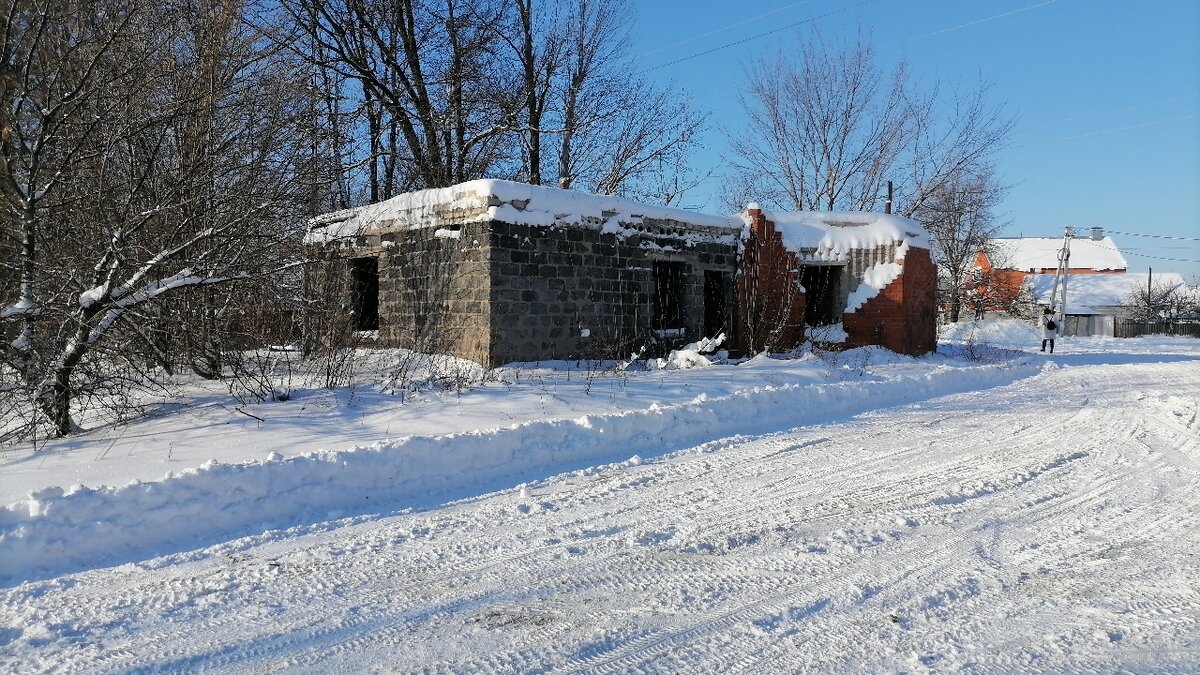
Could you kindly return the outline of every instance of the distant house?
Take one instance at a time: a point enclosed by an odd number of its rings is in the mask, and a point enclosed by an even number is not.
[[[1031,237],[990,239],[985,249],[977,253],[974,265],[977,277],[983,280],[978,291],[983,296],[982,303],[986,311],[1001,311],[1011,308],[1021,290],[1027,288],[1026,279],[1028,275],[1055,274],[1059,266],[1059,257],[1063,247],[1063,238]],[[1067,273],[1075,275],[1098,274],[1126,274],[1128,263],[1111,237],[1100,235],[1099,230],[1093,230],[1092,237],[1072,238]]]
[[[726,346],[742,352],[794,348],[807,338],[806,325],[838,325],[840,329],[823,333],[828,340],[848,345],[879,344],[903,353],[920,354],[935,348],[933,273],[925,232],[914,221],[881,214],[771,214],[754,208],[739,216],[717,217],[684,210],[645,205],[618,198],[496,180],[477,180],[446,188],[404,194],[380,203],[313,218],[307,242],[321,253],[321,263],[310,270],[308,284],[341,298],[355,331],[378,338],[378,343],[460,356],[490,366],[517,361],[584,358],[623,358],[647,345],[664,349],[725,332]]]
[[[1129,316],[1130,310],[1129,303],[1135,292],[1152,284],[1157,288],[1186,288],[1184,280],[1178,273],[1156,273],[1152,276],[1144,273],[1102,274],[1084,274],[1066,274],[1066,308],[1057,308],[1066,316],[1061,334],[1075,336],[1113,336],[1115,320]],[[1054,283],[1054,274],[1030,274],[1025,281],[1038,308],[1050,306]]]
[[[1022,237],[1018,238],[996,238],[989,241],[990,252],[982,250],[977,257],[977,262],[984,262],[994,268],[1032,274],[1054,274],[1059,267],[1059,254],[1063,246],[1063,238]],[[1111,237],[1102,236],[1098,238],[1076,237],[1071,240],[1068,274],[1119,274],[1128,271],[1128,263]]]

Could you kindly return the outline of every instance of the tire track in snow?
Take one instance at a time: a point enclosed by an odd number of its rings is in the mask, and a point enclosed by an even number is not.
[[[515,562],[521,558],[525,558],[528,563],[528,558],[533,557],[533,554],[527,554],[525,555],[515,555],[503,556],[503,560],[497,561],[485,567],[492,567],[494,568],[508,565],[508,563]],[[754,502],[746,503],[744,507],[737,510],[737,513],[748,513],[761,508],[764,501],[774,501],[774,495],[770,495],[764,500],[758,500]],[[361,620],[339,627],[343,629],[350,627],[358,627],[364,631],[372,626],[368,626],[366,622]],[[311,641],[316,641],[316,643],[324,643],[324,640],[311,640],[320,636],[309,633],[298,639],[302,640],[307,639]],[[553,548],[559,548],[559,546],[546,546],[542,551]],[[783,480],[776,480],[775,485],[781,485]],[[256,653],[246,653],[249,657],[257,656]],[[773,452],[779,452],[779,449],[774,449]],[[658,574],[660,571],[654,571],[654,574]],[[784,447],[787,448],[787,443],[784,443]],[[374,637],[379,638],[378,633]]]
[[[915,407],[679,455],[641,466],[609,467],[596,475],[558,477],[539,484],[531,501],[504,492],[424,514],[401,516],[304,537],[315,546],[263,542],[237,563],[191,562],[181,570],[146,570],[109,597],[121,568],[79,575],[80,588],[63,590],[50,583],[24,607],[53,602],[66,621],[112,623],[114,614],[141,615],[136,629],[110,642],[112,659],[60,658],[65,670],[161,670],[173,663],[213,671],[332,670],[368,653],[376,663],[404,663],[441,671],[632,670],[792,669],[954,669],[964,664],[951,648],[971,640],[975,667],[1021,673],[1038,669],[1025,652],[1030,637],[1052,625],[1076,647],[1099,625],[1122,638],[1104,649],[1165,649],[1196,633],[1197,597],[1194,585],[1127,580],[1103,555],[1131,557],[1196,525],[1190,513],[1155,506],[1197,497],[1195,485],[1169,480],[1169,469],[1194,470],[1194,443],[1165,421],[1179,406],[1166,405],[1126,412],[1127,391],[1097,395],[1042,412],[1029,433],[1036,387],[1076,382],[1070,371],[976,396],[949,397]],[[1147,367],[1145,378],[1129,385],[1196,394],[1196,369],[1179,374]],[[1084,670],[1097,667],[1046,638],[1041,669]],[[971,414],[987,401],[1013,401],[1012,408],[987,417],[1003,434],[947,421]],[[153,609],[169,609],[192,630],[210,624],[217,636],[187,635]],[[452,646],[465,635],[480,649],[437,656],[420,645]],[[272,616],[267,606],[306,596],[316,598],[323,615],[304,603]],[[986,623],[1006,614],[1007,630],[1026,637],[1011,644]],[[967,500],[936,502],[976,484],[997,486]],[[503,623],[540,607],[550,620]],[[677,593],[709,589],[712,596],[678,601]],[[1156,567],[1166,576],[1181,561],[1168,557]],[[524,513],[515,508],[525,501],[550,504]],[[1186,648],[1166,663],[1189,663]],[[466,623],[493,613],[496,624]],[[854,656],[867,643],[881,654]],[[1080,614],[1079,606],[1102,615],[1094,620]],[[1009,595],[1047,604],[1014,603]],[[66,646],[48,644],[61,658]],[[576,657],[591,643],[601,647]]]
[[[731,515],[737,515],[737,511],[743,513],[757,510],[761,507],[761,503],[751,503],[736,511]],[[771,452],[765,454],[772,455],[778,454],[780,450],[773,449]],[[773,496],[768,496],[766,500],[759,500],[762,501],[773,501]],[[704,583],[706,581],[711,582],[711,580],[697,580]],[[776,485],[781,483],[784,481],[776,481]],[[660,573],[656,570],[653,574],[657,575]],[[754,494],[758,494],[756,490]]]

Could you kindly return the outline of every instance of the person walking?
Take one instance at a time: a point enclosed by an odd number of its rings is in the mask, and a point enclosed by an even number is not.
[[[1048,342],[1050,354],[1054,353],[1054,348],[1055,338],[1058,330],[1058,326],[1051,309],[1048,307],[1044,309],[1041,319],[1041,332],[1042,338],[1041,351],[1045,353]]]

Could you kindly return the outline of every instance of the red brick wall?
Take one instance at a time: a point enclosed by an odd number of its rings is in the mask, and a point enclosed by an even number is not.
[[[796,257],[783,246],[779,233],[758,209],[750,209],[751,231],[740,261],[737,282],[737,348],[744,353],[756,353],[767,347],[779,350],[793,349],[804,341],[805,294],[795,291],[798,285]],[[936,349],[936,270],[928,250],[911,247],[902,263],[903,271],[900,277],[854,313],[844,315],[843,324],[849,336],[847,347],[880,345],[898,353],[920,355]]]
[[[984,297],[984,311],[1000,311],[1012,306],[1022,286],[1027,273],[1018,270],[1008,269],[994,269],[985,253],[981,251],[976,254],[975,265],[980,268],[987,279],[987,283],[979,291]]]
[[[777,350],[793,349],[804,341],[805,295],[799,291],[795,256],[783,246],[779,233],[758,209],[750,209],[751,231],[740,260],[736,287],[737,349],[743,353],[757,353],[768,347]]]
[[[903,270],[900,276],[854,312],[843,316],[843,325],[848,335],[847,347],[880,345],[894,352],[916,356],[933,351],[936,347],[936,269],[927,249],[910,248],[901,264]]]

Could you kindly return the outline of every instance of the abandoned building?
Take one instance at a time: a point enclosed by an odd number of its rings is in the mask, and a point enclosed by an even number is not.
[[[648,341],[690,340],[728,330],[741,221],[544,187],[493,180],[477,180],[446,188],[403,194],[381,203],[315,218],[308,241],[325,245],[328,253],[322,273],[349,278],[348,301],[359,331],[378,330],[379,343],[460,356],[491,366],[510,362],[554,359],[626,357]]]
[[[754,207],[741,216],[717,217],[684,210],[638,204],[622,199],[497,180],[477,180],[446,188],[407,193],[379,203],[313,218],[307,242],[320,251],[320,263],[310,269],[310,282],[342,297],[353,330],[376,337],[379,344],[461,356],[491,367],[510,362],[562,359],[625,358],[645,347],[662,350],[725,332],[732,351],[794,348],[805,339],[805,326],[840,324],[845,331],[837,340],[850,347],[876,343],[902,353],[919,354],[934,349],[934,275],[923,230],[910,220],[882,214],[767,214]]]
[[[737,283],[737,343],[747,351],[794,346],[804,340],[810,328],[840,323],[841,331],[813,331],[812,338],[835,342],[845,347],[880,345],[898,353],[919,355],[936,349],[936,272],[925,231],[913,220],[888,214],[861,212],[766,213],[752,202],[744,217],[747,227]]]

